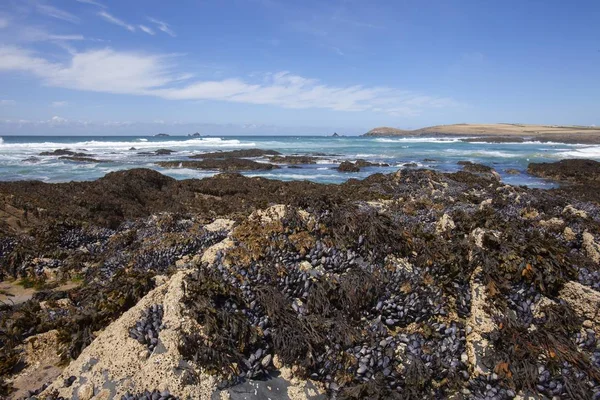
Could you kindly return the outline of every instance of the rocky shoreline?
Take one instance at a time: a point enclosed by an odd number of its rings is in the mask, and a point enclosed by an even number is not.
[[[278,399],[449,398],[482,399],[549,398],[600,399],[600,256],[600,168],[591,161],[566,160],[559,163],[529,166],[529,173],[563,182],[559,189],[543,190],[504,185],[491,167],[465,162],[461,172],[447,173],[411,168],[336,185],[276,181],[227,173],[208,178],[177,181],[152,170],[138,169],[111,173],[96,181],[47,184],[39,182],[0,182],[0,278],[14,287],[26,285],[36,289],[16,304],[5,289],[0,306],[0,396],[11,398],[81,399],[264,398]],[[212,163],[261,156],[231,152],[187,162]]]

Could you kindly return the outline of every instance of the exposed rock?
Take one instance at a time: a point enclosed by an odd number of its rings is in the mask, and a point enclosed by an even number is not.
[[[576,312],[579,317],[599,323],[600,323],[600,292],[594,290],[575,281],[570,281],[565,284],[559,294],[559,298],[567,302],[572,309]]]
[[[79,399],[80,400],[89,400],[93,397],[94,393],[94,389],[92,385],[90,384],[84,384],[80,386],[78,392],[77,390],[77,395]]]
[[[444,214],[441,218],[436,225],[436,231],[439,233],[445,232],[449,230],[451,230],[455,228],[455,224],[453,220],[448,214]]]
[[[175,152],[174,150],[166,149],[157,149],[159,150],[155,150],[154,153],[156,155],[169,155]]]
[[[224,151],[196,154],[188,157],[194,159],[217,159],[240,158],[252,158],[268,156],[277,156],[281,154],[280,152],[274,150],[252,149],[242,149],[240,150]]]
[[[587,213],[583,210],[576,209],[576,208],[569,204],[569,205],[565,206],[562,212],[563,215],[569,215],[584,219],[587,219],[588,217]]]
[[[284,164],[290,164],[294,165],[303,164],[316,164],[317,159],[316,157],[300,155],[288,155],[284,156],[280,155],[270,156],[270,162]]]
[[[77,162],[97,163],[101,163],[110,162],[106,160],[101,160],[88,157],[76,156],[60,156],[59,159],[62,160]]]
[[[582,238],[582,245],[586,252],[588,256],[596,263],[600,263],[600,245],[595,241],[594,236],[587,231],[584,231]]]
[[[267,163],[260,163],[252,160],[232,158],[225,159],[206,159],[198,161],[166,161],[158,162],[157,165],[166,168],[186,168],[206,170],[233,171],[245,171],[268,170],[279,168],[278,166]]]
[[[504,171],[508,174],[513,175],[517,175],[521,173],[519,170],[515,169],[514,169],[510,168],[512,169],[507,169]]]
[[[498,173],[492,168],[488,166],[481,164],[475,163],[468,161],[460,161],[456,164],[463,166],[463,170],[477,175],[483,177],[488,178],[499,181],[500,177]]]
[[[371,162],[363,159],[357,159],[354,164],[360,168],[365,167],[388,167],[389,165],[390,164],[384,163]]]
[[[481,269],[477,268],[472,275],[470,284],[471,296],[471,313],[466,325],[470,328],[470,333],[467,334],[467,341],[466,348],[470,366],[474,375],[486,375],[491,373],[490,369],[485,365],[484,360],[488,354],[494,351],[488,340],[484,337],[489,333],[495,330],[497,327],[488,311],[488,302],[487,298],[486,287],[479,282]]]
[[[574,231],[569,227],[568,226],[564,228],[563,233],[564,236],[566,240],[571,241],[575,240],[576,239],[576,235]]]
[[[88,154],[80,152],[76,152],[71,150],[65,149],[57,149],[53,151],[48,151],[42,152],[38,155],[43,156],[65,156],[84,157],[89,156]]]
[[[556,217],[554,217],[547,220],[543,220],[539,221],[539,223],[542,227],[549,228],[559,228],[563,226],[565,222],[561,219]]]
[[[537,176],[556,180],[564,182],[580,183],[592,181],[596,182],[600,181],[600,162],[583,159],[568,159],[550,163],[530,163],[528,167],[528,173]]]
[[[338,171],[343,172],[359,172],[360,168],[355,164],[349,161],[343,161],[337,168]]]

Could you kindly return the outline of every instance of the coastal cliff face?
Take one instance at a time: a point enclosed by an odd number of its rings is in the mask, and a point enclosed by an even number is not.
[[[570,173],[581,166],[578,161],[529,167],[532,173],[561,180],[568,186],[548,191],[504,185],[493,168],[465,162],[463,171],[447,174],[429,170],[407,169],[335,185],[274,181],[226,173],[202,180],[177,181],[147,169],[114,172],[94,182],[47,184],[36,182],[0,183],[0,273],[5,284],[3,295],[20,290],[17,282],[34,287],[12,304],[6,296],[0,308],[0,386],[6,396],[56,399],[171,398],[345,398],[514,398],[518,396],[589,398],[600,395],[600,314],[600,191],[591,189],[600,174],[586,167],[587,174]]]

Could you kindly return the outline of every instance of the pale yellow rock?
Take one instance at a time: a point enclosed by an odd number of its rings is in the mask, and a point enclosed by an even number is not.
[[[455,224],[451,217],[447,214],[444,214],[441,218],[436,224],[436,232],[441,233],[455,228]]]
[[[591,258],[594,262],[599,263],[600,261],[600,245],[595,240],[594,236],[587,231],[585,231],[582,236],[583,243],[582,244],[589,258]]]
[[[582,318],[588,319],[597,324],[600,323],[600,292],[594,290],[575,281],[570,281],[565,284],[559,293],[559,298],[565,300],[574,311]]]
[[[235,221],[228,219],[215,219],[212,223],[205,225],[204,226],[205,229],[209,231],[220,231],[224,230],[229,231],[232,229],[235,224]]]
[[[565,227],[563,231],[563,234],[566,240],[571,241],[575,240],[576,239],[576,235],[574,231],[569,227]]]
[[[583,219],[587,219],[588,217],[587,213],[585,211],[577,209],[571,205],[567,205],[562,211],[563,215],[571,215],[582,218]]]
[[[480,203],[479,208],[481,210],[488,206],[491,206],[493,202],[493,199],[486,199]]]
[[[532,220],[535,219],[539,217],[539,213],[537,210],[533,209],[523,209],[521,212],[522,219],[523,218],[528,220]]]
[[[229,248],[233,247],[234,243],[233,240],[228,237],[222,241],[206,249],[201,258],[201,261],[209,264],[213,264],[216,259],[218,251],[223,251]]]
[[[564,221],[561,219],[554,217],[552,218],[547,220],[543,220],[539,221],[539,223],[542,227],[549,228],[560,228],[563,224],[564,226]]]
[[[488,302],[487,298],[486,287],[477,282],[476,279],[481,273],[481,267],[477,267],[473,273],[470,280],[471,294],[472,299],[471,304],[471,314],[467,322],[470,331],[467,335],[466,340],[466,344],[467,354],[472,374],[476,375],[486,375],[490,373],[482,361],[486,354],[493,350],[491,344],[484,338],[485,334],[491,332],[496,329],[496,325],[487,310]]]
[[[93,397],[93,400],[108,400],[112,398],[111,395],[110,390],[106,389],[102,389],[97,395]]]
[[[192,272],[184,270],[176,273],[164,284],[154,289],[141,299],[138,303],[105,329],[89,346],[85,348],[79,357],[68,365],[63,372],[46,390],[43,394],[50,394],[56,389],[61,397],[72,398],[74,389],[78,394],[83,388],[76,383],[70,388],[64,388],[63,380],[72,375],[83,378],[88,386],[99,388],[104,387],[107,381],[111,381],[113,398],[119,398],[128,391],[137,392],[161,386],[169,389],[172,394],[181,398],[210,398],[216,386],[215,377],[204,375],[201,371],[194,369],[193,373],[198,379],[196,384],[190,385],[185,380],[189,374],[181,373],[180,364],[183,356],[179,353],[179,346],[184,332],[197,331],[201,329],[192,319],[186,316],[183,309],[184,285],[186,277]],[[164,308],[163,322],[165,326],[159,333],[160,346],[146,359],[140,357],[140,353],[147,350],[143,345],[129,337],[128,331],[139,319],[147,308],[154,304],[162,304]]]
[[[92,385],[90,384],[84,384],[78,389],[77,393],[80,400],[90,400],[94,394],[94,390]]]

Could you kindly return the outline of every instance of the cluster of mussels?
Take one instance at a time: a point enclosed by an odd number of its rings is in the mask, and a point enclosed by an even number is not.
[[[147,346],[149,351],[153,351],[158,343],[158,337],[160,330],[164,327],[162,322],[164,310],[162,305],[154,304],[147,309],[136,323],[135,327],[130,328],[129,333],[130,337],[136,340],[140,343]]]
[[[121,400],[177,400],[179,397],[173,396],[168,390],[160,391],[155,389],[151,391],[147,390],[146,391],[134,394],[126,393],[125,395],[121,396]]]
[[[600,395],[597,344],[590,328],[572,339],[583,323],[557,295],[563,283],[571,279],[592,287],[599,284],[598,270],[582,252],[580,242],[568,243],[560,232],[540,229],[522,217],[524,207],[516,207],[511,199],[519,197],[550,215],[560,215],[564,205],[544,204],[527,192],[499,186],[493,193],[502,193],[494,207],[478,207],[486,189],[452,192],[460,201],[450,205],[438,200],[454,218],[451,234],[436,230],[440,214],[433,211],[436,202],[424,197],[409,205],[391,206],[384,212],[374,214],[366,207],[357,207],[348,218],[340,218],[340,210],[315,211],[303,219],[289,210],[279,224],[246,222],[234,231],[235,247],[218,256],[214,266],[200,266],[197,279],[211,275],[219,289],[199,303],[189,299],[187,304],[201,323],[207,323],[207,313],[198,310],[210,303],[219,324],[229,325],[219,346],[205,349],[217,339],[207,330],[207,337],[194,343],[202,349],[187,355],[190,360],[207,361],[207,353],[226,365],[224,387],[249,378],[258,378],[269,372],[268,363],[259,366],[261,359],[296,366],[299,373],[323,384],[334,398],[442,398],[457,393],[473,399],[511,399],[519,392],[558,396]],[[483,336],[496,348],[484,362],[489,373],[473,374],[467,351],[467,337],[474,326],[467,325],[473,309],[473,284],[487,292],[486,309],[506,318]],[[473,233],[476,226],[500,227],[502,232],[489,229]],[[552,298],[552,307],[539,309],[543,299]],[[243,343],[232,358],[232,342]],[[226,312],[237,316],[229,321],[220,314]],[[412,185],[410,196],[419,198]]]

